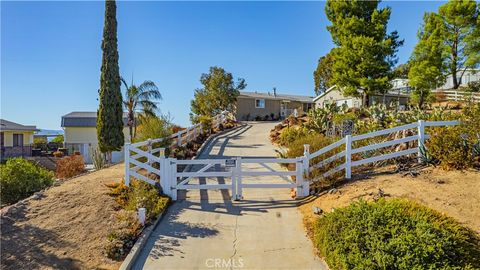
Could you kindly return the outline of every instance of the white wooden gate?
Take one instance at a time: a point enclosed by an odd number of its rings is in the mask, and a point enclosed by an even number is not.
[[[168,165],[171,166],[172,176],[170,185],[171,189],[170,195],[173,200],[177,200],[177,195],[179,190],[230,190],[232,199],[239,200],[243,198],[243,189],[248,188],[287,188],[296,189],[297,198],[303,197],[308,195],[309,182],[304,181],[303,158],[286,159],[270,158],[246,158],[238,157],[226,159],[212,159],[180,160],[172,159]],[[284,183],[262,183],[260,179],[258,183],[244,183],[241,179],[258,176],[271,176],[283,179]],[[295,171],[291,171],[280,169],[276,170],[267,164],[282,164],[295,163]],[[247,164],[256,164],[265,170],[253,170],[243,166]],[[178,172],[179,166],[184,167],[184,170]],[[293,175],[296,180],[291,180]]]

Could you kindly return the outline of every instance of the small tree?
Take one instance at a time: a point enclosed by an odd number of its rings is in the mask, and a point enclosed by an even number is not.
[[[225,71],[223,68],[214,66],[210,68],[209,73],[202,74],[200,81],[204,87],[195,90],[194,98],[191,102],[191,114],[190,114],[192,121],[196,122],[199,115],[200,116],[213,116],[225,110],[234,110],[236,99],[239,94],[239,91],[244,89],[246,86],[245,80],[241,78],[237,79],[237,83],[234,82],[233,75]]]
[[[100,104],[97,113],[97,135],[100,151],[107,154],[107,161],[111,162],[111,152],[120,150],[124,143],[122,99],[120,88],[120,79],[118,62],[117,35],[116,4],[114,0],[107,0],[105,3],[105,17],[102,46],[102,59],[100,85]]]
[[[125,87],[125,99],[123,103],[127,112],[127,117],[128,121],[127,123],[129,127],[130,141],[132,141],[134,137],[135,139],[137,123],[135,114],[137,111],[141,113],[146,116],[155,116],[155,111],[158,109],[157,104],[154,100],[160,100],[162,97],[160,92],[154,82],[150,81],[144,81],[141,85],[137,86],[133,83],[129,86],[122,77],[121,80]]]

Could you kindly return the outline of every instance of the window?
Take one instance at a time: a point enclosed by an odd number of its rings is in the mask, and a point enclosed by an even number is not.
[[[4,134],[2,131],[0,134],[0,144],[3,148],[4,144]]]
[[[13,134],[13,146],[23,146],[23,134]]]
[[[256,99],[255,102],[255,108],[265,108],[265,100],[263,99]]]

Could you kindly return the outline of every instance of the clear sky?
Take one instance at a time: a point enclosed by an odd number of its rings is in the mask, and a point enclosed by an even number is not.
[[[248,91],[270,91],[275,86],[279,93],[313,95],[313,73],[319,57],[327,53],[333,45],[326,27],[329,23],[324,13],[325,2],[117,2],[119,63],[121,75],[130,81],[132,76],[137,85],[145,80],[153,80],[162,92],[163,100],[160,104],[162,113],[170,113],[176,123],[186,126],[189,122],[188,116],[194,89],[200,87],[199,79],[201,74],[207,72],[209,67],[215,65],[223,67],[234,75],[246,79]],[[9,2],[1,1],[1,117],[22,124],[31,124],[43,129],[60,129],[61,116],[72,111],[96,111],[98,106],[98,94],[101,59],[101,45],[104,14],[104,2]],[[401,1],[387,2],[380,4],[392,7],[392,13],[389,25],[390,30],[397,30],[405,43],[398,53],[401,63],[407,60],[416,42],[416,34],[425,11],[436,11],[442,2]]]

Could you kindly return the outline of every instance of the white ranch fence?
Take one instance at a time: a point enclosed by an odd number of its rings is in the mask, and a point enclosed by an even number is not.
[[[323,148],[313,153],[309,152],[309,145],[304,145],[304,164],[308,164],[306,172],[307,174],[319,168],[324,168],[331,163],[340,159],[345,158],[343,163],[323,173],[323,177],[327,177],[344,170],[346,179],[351,179],[352,167],[358,166],[379,161],[391,159],[413,154],[416,154],[420,160],[420,147],[425,145],[425,140],[431,136],[425,133],[425,128],[427,127],[459,125],[459,121],[426,121],[420,120],[413,123],[391,128],[354,136],[348,135],[338,141]],[[383,148],[389,150],[388,147],[407,143],[417,141],[416,146],[401,150],[393,151],[383,154],[352,161],[352,154],[363,153],[367,155],[371,151]],[[395,133],[398,132],[404,132],[407,136],[400,138],[388,139],[384,141],[360,147],[354,148],[352,143],[362,140]],[[311,164],[313,159],[328,153],[333,150],[343,146],[343,150],[328,157],[315,164]]]
[[[437,98],[439,102],[448,101],[458,101],[456,102],[463,101],[467,101],[480,102],[480,93],[451,90],[437,90],[439,91],[434,91],[435,94],[437,94]]]
[[[309,174],[317,169],[326,168],[333,162],[343,159],[343,163],[325,172],[322,176],[327,177],[344,170],[346,179],[351,179],[352,168],[369,163],[415,154],[420,157],[420,148],[430,136],[424,132],[426,127],[458,125],[459,121],[426,121],[420,120],[414,123],[354,136],[349,135],[311,154],[309,150],[309,145],[304,145],[304,155],[296,158],[270,158],[240,157],[212,159],[181,160],[165,157],[164,148],[151,149],[152,144],[165,139],[158,139],[132,144],[125,144],[126,161],[125,184],[129,185],[130,177],[134,177],[153,185],[159,185],[165,194],[169,195],[173,200],[177,200],[177,192],[181,190],[230,190],[232,199],[238,200],[243,198],[243,188],[286,188],[295,189],[297,198],[308,196],[310,191]],[[176,145],[182,145],[195,138],[196,134],[200,134],[202,128],[197,125],[190,128],[186,131],[181,131],[183,135],[173,134],[170,138],[176,138]],[[369,143],[364,146],[356,147],[354,142],[387,135],[387,139],[380,142]],[[262,176],[275,176],[283,179],[284,183],[270,182],[262,183]],[[392,146],[404,144],[412,142],[416,142],[414,147],[400,150],[391,150]],[[276,169],[271,164],[295,164],[295,170]],[[371,151],[385,148],[388,152],[374,156],[370,156]],[[215,126],[220,124],[227,118],[225,114],[216,118]],[[352,161],[352,154],[365,153],[362,159]],[[390,139],[389,135],[398,132],[403,132],[403,137]],[[242,181],[247,177],[259,177],[252,183]],[[319,161],[318,157],[326,155],[334,150],[337,152]],[[256,167],[262,170],[252,170],[252,164]]]
[[[172,140],[172,148],[184,146],[188,143],[195,140],[199,135],[203,134],[203,128],[201,124],[197,124],[164,138],[150,139],[145,141],[134,143],[127,143],[124,145],[125,159],[125,183],[128,187],[131,176],[151,184],[154,185],[159,182],[155,181],[160,179],[159,183],[165,183],[161,181],[162,175],[165,179],[168,171],[164,169],[168,166],[167,158],[165,156],[165,148],[153,148],[154,144],[163,142],[167,140]],[[228,112],[225,111],[212,118],[212,127],[217,128],[227,120],[228,116]]]

